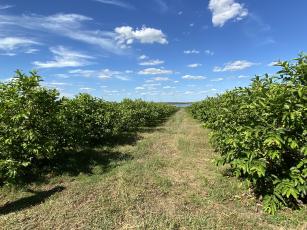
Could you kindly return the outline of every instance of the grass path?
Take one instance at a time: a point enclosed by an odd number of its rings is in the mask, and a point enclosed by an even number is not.
[[[120,155],[120,157],[109,160],[107,164],[95,164],[91,169],[91,173],[80,173],[76,176],[65,174],[51,179],[46,183],[31,185],[29,190],[14,190],[2,189],[0,195],[0,228],[7,229],[174,229],[304,229],[303,223],[307,221],[307,208],[298,211],[284,210],[275,216],[264,215],[255,200],[244,184],[235,178],[222,175],[226,168],[217,168],[212,161],[216,155],[208,142],[208,131],[202,128],[201,124],[191,118],[184,110],[180,110],[160,127],[139,134],[139,139],[136,143],[96,150],[104,156],[105,151]]]

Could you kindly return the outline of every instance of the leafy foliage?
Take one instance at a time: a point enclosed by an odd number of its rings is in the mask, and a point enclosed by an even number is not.
[[[297,58],[295,63],[285,62],[280,62],[276,65],[283,67],[274,77],[266,75],[262,78],[258,76],[254,79],[249,87],[234,89],[216,97],[210,97],[203,101],[193,104],[189,109],[194,117],[204,122],[204,125],[212,130],[212,141],[217,150],[221,155],[217,162],[221,164],[229,163],[234,170],[236,175],[244,178],[250,181],[256,193],[261,194],[264,198],[264,210],[270,213],[275,213],[277,209],[283,206],[293,206],[306,198],[307,186],[307,89],[307,56],[302,54]]]
[[[7,183],[16,183],[30,175],[39,172],[39,168],[46,162],[51,162],[56,159],[60,158],[62,153],[69,149],[88,147],[104,144],[106,140],[119,135],[123,136],[128,132],[135,132],[140,128],[145,126],[157,124],[176,111],[175,107],[168,105],[138,100],[133,101],[127,99],[120,103],[111,102],[107,102],[99,98],[95,98],[88,94],[81,94],[72,99],[64,98],[60,98],[58,91],[45,88],[40,85],[41,77],[35,72],[31,72],[29,77],[17,70],[15,78],[7,83],[0,83],[0,184]]]

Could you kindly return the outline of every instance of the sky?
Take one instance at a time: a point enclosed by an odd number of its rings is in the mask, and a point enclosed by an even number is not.
[[[307,50],[307,0],[126,0],[0,0],[0,81],[8,81],[18,68],[26,73],[35,69],[43,77],[43,86],[58,89],[62,96],[72,97],[80,93],[88,93],[106,100],[117,101],[127,98],[155,101],[190,102],[200,100],[240,86],[248,86],[254,75],[275,74],[280,68],[272,65],[279,60],[290,60],[296,57],[299,53]]]

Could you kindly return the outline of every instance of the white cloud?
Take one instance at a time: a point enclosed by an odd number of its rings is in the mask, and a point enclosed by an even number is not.
[[[145,55],[141,55],[141,57],[140,55],[138,59],[140,60],[144,60],[149,58],[149,57]]]
[[[212,82],[216,82],[224,80],[224,78],[216,78],[211,80]]]
[[[202,66],[202,64],[198,63],[193,63],[195,64],[191,64],[187,65],[187,67],[194,68],[196,68]]]
[[[11,56],[16,56],[16,53],[10,52],[6,52],[4,53],[0,53],[0,55],[7,56],[13,57]]]
[[[240,79],[245,78],[249,78],[250,76],[243,75],[239,75],[238,78]]]
[[[167,44],[168,42],[166,38],[166,35],[160,30],[152,28],[148,28],[144,26],[140,29],[137,29],[133,30],[133,28],[129,26],[123,26],[121,27],[116,27],[115,30],[116,35],[117,33],[116,39],[121,48],[125,48],[130,46],[135,40],[140,41],[138,42],[146,44],[144,43],[152,44],[154,43]]]
[[[212,22],[214,26],[217,26],[222,27],[227,21],[231,19],[240,20],[244,17],[248,15],[248,10],[243,6],[245,5],[237,3],[233,0],[210,0],[208,8],[209,8],[212,13]]]
[[[199,54],[200,52],[200,51],[193,49],[191,50],[186,50],[185,49],[184,54]]]
[[[14,7],[13,5],[0,5],[0,10],[8,9]]]
[[[0,49],[6,52],[9,52],[14,51],[20,48],[28,47],[32,45],[37,45],[41,44],[29,38],[17,37],[3,37],[5,38],[0,38]]]
[[[176,14],[181,15],[183,14],[183,11],[180,11]]]
[[[189,75],[186,75],[182,76],[182,79],[189,80],[203,80],[207,78],[205,77],[200,75],[198,76]]]
[[[196,93],[193,91],[185,91],[184,94],[189,95]]]
[[[85,22],[89,22],[94,20],[92,18],[77,14],[64,14],[58,13],[60,14],[49,15],[51,16],[27,15],[16,16],[6,15],[0,15],[0,29],[3,27],[18,31],[22,28],[29,31],[42,31],[50,34],[54,34],[65,37],[88,44],[97,46],[109,52],[121,55],[122,51],[117,44],[115,40],[116,35],[113,31],[90,30],[85,27]]]
[[[83,87],[79,88],[81,91],[95,91],[96,89],[88,87]]]
[[[154,60],[150,60],[139,63],[139,65],[144,66],[152,66],[164,64],[164,61],[163,60],[155,59]]]
[[[205,53],[208,55],[213,56],[214,54],[214,52],[210,50],[206,49],[208,50],[205,50]]]
[[[30,48],[28,49],[23,53],[29,54],[33,54],[38,52],[39,50],[34,48]]]
[[[195,24],[194,23],[190,23],[189,25],[190,27],[194,27]]]
[[[168,10],[168,5],[162,0],[154,0],[158,5],[161,12],[164,13]]]
[[[36,61],[32,63],[39,68],[56,68],[71,67],[75,67],[84,66],[90,64],[89,59],[94,59],[91,56],[74,51],[68,49],[62,46],[57,46],[59,47],[54,47],[50,48],[50,50],[54,55],[54,60],[45,62]]]
[[[245,69],[258,64],[259,63],[255,63],[244,60],[236,60],[238,61],[229,62],[224,65],[224,67],[215,66],[213,70],[213,72],[219,72],[232,71],[236,71]]]
[[[64,82],[44,82],[43,84],[47,86],[71,86],[72,84]]]
[[[171,86],[164,86],[163,89],[173,89],[177,87]]]
[[[268,66],[274,66],[278,64],[280,62],[276,61],[274,61],[270,63],[269,62]]]
[[[167,77],[156,77],[151,80],[158,81],[170,81],[171,79]]]
[[[116,78],[120,80],[129,80],[129,79],[124,73],[120,71],[116,71],[108,69],[92,70],[76,69],[74,70],[70,70],[69,73],[75,76],[80,76],[89,78],[90,77],[95,77],[106,80],[107,79]]]
[[[173,72],[172,70],[168,70],[156,68],[149,68],[142,70],[138,72],[138,74],[145,75],[151,75],[166,74],[172,74]]]
[[[112,5],[128,9],[132,9],[135,8],[131,5],[123,1],[117,0],[93,0],[104,4]]]
[[[135,90],[145,90],[145,88],[143,87],[136,87]]]

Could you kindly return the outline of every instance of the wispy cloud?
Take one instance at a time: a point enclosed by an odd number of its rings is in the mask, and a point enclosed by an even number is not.
[[[206,52],[205,53],[208,55],[213,56],[214,54],[214,52],[208,49],[204,51]]]
[[[5,38],[0,38],[0,50],[4,51],[5,52],[4,55],[13,56],[17,54],[15,53],[21,50],[22,50],[27,53],[29,47],[33,45],[40,45],[40,43],[32,39],[23,37],[3,37]]]
[[[79,91],[87,92],[91,92],[96,90],[96,89],[89,87],[83,87],[79,88],[81,90]]]
[[[93,57],[76,51],[70,50],[62,46],[57,46],[59,47],[54,47],[50,48],[50,50],[53,54],[54,55],[53,60],[44,62],[38,61],[33,62],[34,65],[38,68],[56,68],[71,67],[75,67],[84,66],[90,64],[89,60],[94,58]]]
[[[163,89],[175,89],[177,87],[171,86],[167,86],[169,85],[165,86],[164,85]]]
[[[187,65],[187,67],[192,68],[196,68],[202,66],[202,64],[198,63],[195,63]]]
[[[235,71],[242,70],[250,67],[256,65],[260,64],[259,63],[255,63],[244,60],[239,60],[235,61],[226,63],[223,67],[215,66],[213,70],[213,72],[218,72]]]
[[[95,0],[93,1],[99,2],[105,4],[111,5],[124,8],[129,9],[134,9],[134,7],[130,4],[126,2],[118,0]]]
[[[77,14],[56,14],[54,15],[47,16],[31,15],[23,15],[19,16],[5,15],[0,15],[0,31],[6,31],[4,29],[10,28],[12,30],[18,30],[15,28],[21,28],[26,31],[34,32],[36,31],[49,33],[69,38],[78,41],[97,46],[109,52],[121,55],[122,51],[115,40],[116,34],[112,31],[91,30],[87,29],[85,24],[94,20],[89,17],[83,15]]]
[[[202,80],[206,79],[206,77],[199,75],[200,76],[189,75],[186,75],[182,76],[182,79],[189,80]]]
[[[193,49],[191,50],[186,50],[185,49],[184,54],[199,54],[200,52],[200,51]]]
[[[129,80],[129,79],[126,73],[124,73],[121,71],[112,70],[108,69],[92,70],[78,69],[74,69],[76,70],[70,70],[69,73],[70,74],[74,76],[79,76],[88,78],[92,78],[96,77],[105,80],[109,79],[114,78],[121,80]]]
[[[250,78],[250,76],[244,75],[239,75],[238,77],[239,79],[246,78]]]
[[[158,81],[170,81],[171,79],[167,77],[156,77],[151,80]]]
[[[141,55],[141,57],[140,55],[138,59],[141,60],[149,59],[149,57],[145,55]]]
[[[216,82],[221,81],[225,79],[223,78],[216,78],[209,81]]]
[[[160,11],[160,12],[164,13],[169,10],[167,9],[169,8],[165,1],[163,0],[154,0],[159,7]]]
[[[276,66],[279,62],[278,61],[274,61],[270,63],[267,65],[271,67],[273,66]]]
[[[248,15],[248,10],[243,6],[245,5],[237,3],[233,0],[210,0],[208,8],[209,8],[212,13],[212,22],[214,26],[217,26],[222,27],[228,20],[233,19],[238,20],[242,20],[242,18]]]
[[[143,75],[151,75],[166,74],[171,74],[174,72],[171,70],[162,69],[156,68],[149,68],[142,70],[138,72],[138,74]]]
[[[13,5],[0,5],[0,10],[8,9],[14,7]]]
[[[164,61],[162,60],[156,59],[152,59],[154,60],[150,60],[144,61],[139,63],[139,65],[144,66],[152,66],[164,64]]]

